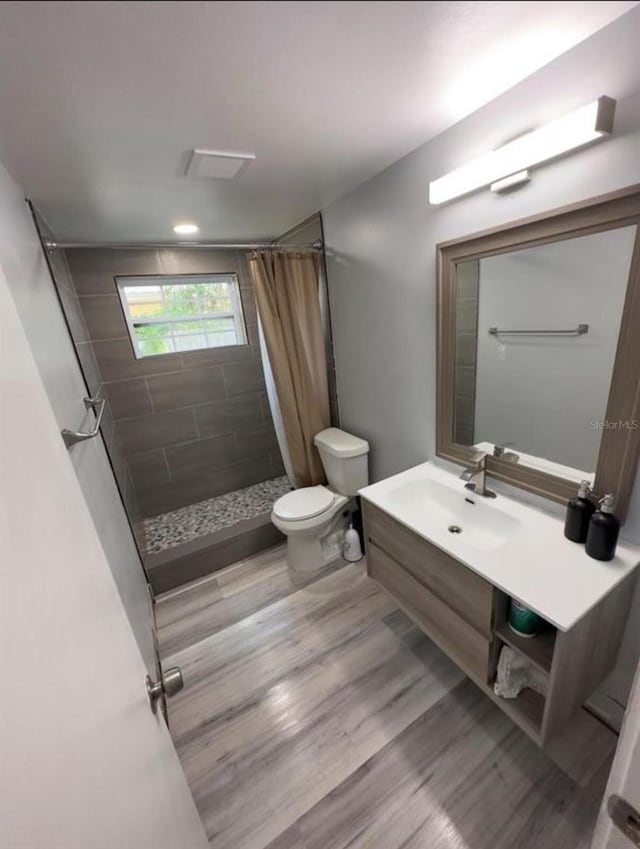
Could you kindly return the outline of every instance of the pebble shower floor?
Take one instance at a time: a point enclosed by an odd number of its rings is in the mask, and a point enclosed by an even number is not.
[[[237,523],[270,512],[274,502],[292,488],[288,478],[282,476],[177,509],[145,520],[145,529],[148,553],[156,553],[197,538],[232,526]]]

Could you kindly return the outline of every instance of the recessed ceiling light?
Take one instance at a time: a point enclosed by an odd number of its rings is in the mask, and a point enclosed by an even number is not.
[[[199,231],[199,227],[193,223],[182,223],[174,226],[173,227],[174,232],[181,235],[188,235],[196,233]]]

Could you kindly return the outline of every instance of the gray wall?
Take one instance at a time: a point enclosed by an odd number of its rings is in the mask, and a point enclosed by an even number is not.
[[[640,37],[640,7],[627,14],[471,116],[323,210],[341,426],[371,441],[371,475],[374,481],[421,462],[435,453],[435,245],[440,242],[640,182],[640,65],[636,56]],[[604,93],[618,99],[614,137],[535,170],[532,183],[510,195],[495,195],[486,190],[437,208],[428,206],[428,182],[525,130]],[[640,539],[640,486],[636,486],[624,533]],[[636,659],[640,639],[640,607],[635,607],[626,638]],[[625,679],[630,682],[632,670],[627,669]]]
[[[636,229],[626,227],[480,260],[475,418],[475,442],[488,441],[587,472],[595,471],[602,430],[595,429],[591,422],[604,420]],[[589,324],[589,333],[578,337],[520,336],[494,336],[488,333],[489,326],[508,328],[571,328],[581,323]]]
[[[323,210],[339,402],[343,427],[371,440],[371,470],[375,480],[422,462],[435,451],[435,338],[436,292],[435,244],[619,188],[640,181],[640,67],[637,61],[637,44],[640,39],[640,11],[636,9],[471,116]],[[522,130],[604,92],[619,97],[614,137],[535,170],[532,182],[516,193],[498,196],[485,190],[439,207],[428,206],[428,182]],[[640,512],[636,519],[640,534]]]
[[[130,468],[142,516],[150,516],[281,475],[284,471],[266,399],[264,379],[257,341],[256,306],[244,255],[234,251],[173,250],[145,251],[83,249],[66,252],[93,352],[98,363],[115,422],[115,433]],[[116,290],[115,276],[126,275],[219,273],[238,273],[249,341],[248,345],[164,355],[136,360]]]

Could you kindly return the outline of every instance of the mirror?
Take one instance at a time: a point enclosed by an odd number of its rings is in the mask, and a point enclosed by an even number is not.
[[[454,441],[486,453],[500,453],[505,458],[577,480],[594,480],[636,231],[636,227],[626,227],[456,264],[456,351]]]
[[[635,340],[640,332],[640,320],[637,248],[640,213],[640,193],[631,190],[612,199],[599,200],[485,234],[439,246],[438,455],[464,463],[486,454],[492,475],[560,501],[572,495],[577,481],[589,479],[598,493],[615,491],[623,515],[637,465],[640,361]]]

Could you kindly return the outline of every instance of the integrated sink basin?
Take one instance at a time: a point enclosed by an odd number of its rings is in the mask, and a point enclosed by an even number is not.
[[[564,507],[547,501],[544,510],[499,491],[496,498],[488,499],[467,490],[458,476],[431,462],[426,462],[406,471],[366,487],[359,491],[364,503],[369,502],[509,595],[518,599],[560,630],[568,630],[633,570],[640,560],[640,546],[620,540],[613,560],[608,562],[595,561],[587,555],[583,546],[564,538]]]
[[[503,510],[499,503],[489,502],[463,487],[462,482],[450,475],[451,483],[425,477],[400,483],[388,491],[387,497],[397,510],[396,517],[402,513],[405,517],[424,524],[425,528],[429,528],[430,537],[435,543],[453,533],[457,538],[453,544],[478,550],[487,551],[503,546],[520,525],[519,521]]]
[[[429,462],[360,490],[368,576],[390,596],[397,606],[533,740],[545,749],[568,727],[596,686],[614,667],[634,586],[634,570],[640,558],[640,547],[621,543],[615,560],[605,563],[589,559],[582,545],[572,543],[563,536],[564,508],[558,504],[536,506],[506,494],[502,485],[491,480],[491,496],[484,497],[465,487],[458,475]],[[528,659],[547,680],[544,695],[527,687],[516,697],[505,700],[493,688],[505,645]],[[509,596],[538,612],[545,622],[535,640],[521,639],[508,625]],[[584,728],[585,745],[593,732]]]

